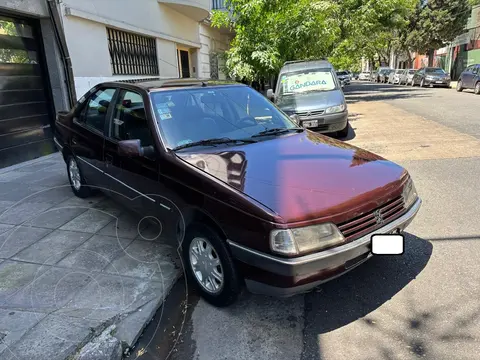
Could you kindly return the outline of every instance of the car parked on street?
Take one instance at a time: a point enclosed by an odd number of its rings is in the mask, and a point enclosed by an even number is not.
[[[371,235],[402,231],[414,218],[421,204],[409,173],[401,167],[378,156],[348,144],[299,127],[289,117],[256,91],[244,85],[229,82],[187,79],[100,83],[84,95],[70,112],[58,112],[54,139],[66,163],[68,177],[74,195],[84,198],[99,188],[143,215],[161,221],[164,236],[179,241],[186,273],[190,281],[207,301],[217,306],[225,306],[234,302],[245,284],[251,292],[285,296],[307,291],[328,280],[348,272],[371,257]],[[285,92],[291,91],[298,78],[292,78],[285,86]],[[321,74],[322,78],[332,82],[333,75]],[[331,69],[322,64],[314,69]]]
[[[467,67],[461,74],[457,83],[456,90],[460,92],[466,89],[474,89],[474,94],[480,95],[480,64],[474,64]]]
[[[358,80],[363,81],[368,81],[370,78],[370,72],[361,72],[358,77]]]
[[[404,69],[402,73],[400,75],[400,85],[410,85],[411,82],[414,74],[416,70],[414,69]]]
[[[379,83],[380,81],[380,76],[383,72],[392,70],[391,68],[387,67],[379,67],[378,69],[374,71],[374,73],[372,77],[372,81]]]
[[[393,69],[382,69],[379,73],[379,82],[382,83],[388,83],[391,75],[394,71]]]
[[[294,119],[301,126],[317,132],[328,133],[336,133],[341,137],[346,137],[349,131],[348,116],[348,111],[342,87],[342,80],[337,76],[331,63],[323,60],[303,61],[287,62],[280,71],[279,78],[275,91],[267,89],[267,98],[274,102],[278,107]]]
[[[450,87],[451,80],[449,75],[441,68],[435,67],[424,67],[415,72],[412,78],[411,86],[419,85],[421,87],[431,86]]]
[[[398,69],[390,71],[390,75],[388,81],[389,84],[400,84],[400,76],[404,71],[404,69]]]
[[[337,71],[336,74],[339,80],[343,82],[345,85],[349,85],[351,79],[349,73],[345,71]]]

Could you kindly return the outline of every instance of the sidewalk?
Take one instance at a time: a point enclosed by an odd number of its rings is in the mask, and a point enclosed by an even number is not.
[[[104,196],[83,200],[74,196],[69,186],[64,161],[58,153],[34,161],[0,170],[0,359],[62,360],[79,353],[83,345],[88,344],[82,352],[82,359],[118,359],[121,352],[135,344],[145,325],[153,316],[182,272],[179,263],[176,248],[160,238],[153,240],[159,233],[158,229]],[[87,344],[104,331],[100,342]]]

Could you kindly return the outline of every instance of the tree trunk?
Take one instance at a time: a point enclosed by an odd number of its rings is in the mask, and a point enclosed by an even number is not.
[[[434,49],[430,49],[427,51],[428,59],[428,66],[431,67],[433,66],[434,62]]]
[[[411,55],[409,50],[408,49],[405,51],[407,56],[408,62],[408,69],[414,68],[413,67]]]

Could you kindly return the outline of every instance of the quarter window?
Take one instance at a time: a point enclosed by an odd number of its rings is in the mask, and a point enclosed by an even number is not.
[[[102,133],[104,132],[106,118],[108,109],[116,89],[110,88],[107,89],[101,89],[96,92],[90,97],[86,106],[83,112],[83,118],[86,125]]]
[[[130,140],[139,139],[141,142],[141,146],[149,146],[154,144],[153,139],[148,124],[143,100],[140,94],[134,92],[123,90],[120,94],[118,102],[117,102],[111,128],[111,137],[117,140]]]

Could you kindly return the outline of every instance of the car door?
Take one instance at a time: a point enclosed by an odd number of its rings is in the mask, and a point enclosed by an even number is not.
[[[473,83],[473,76],[474,78],[473,70],[474,66],[470,66],[466,68],[462,74],[461,78],[462,82],[462,87],[467,88],[471,88],[474,86]]]
[[[472,84],[472,88],[476,88],[475,87],[478,81],[480,81],[480,65],[476,65],[473,70],[473,77]]]
[[[73,119],[72,134],[69,145],[88,184],[92,186],[96,186],[104,188],[107,184],[106,180],[103,174],[103,169],[104,163],[103,154],[105,126],[113,108],[112,101],[116,92],[116,88],[109,88],[99,87],[92,90],[83,105]]]
[[[159,177],[160,165],[160,152],[155,143],[148,116],[146,105],[147,99],[139,92],[129,89],[121,89],[117,96],[105,142],[104,152],[105,160],[105,171],[110,180],[110,189],[113,196],[129,208],[149,217],[155,217],[162,223],[162,227],[166,227],[166,224],[171,223],[170,219],[172,207],[165,199],[166,195],[164,187]],[[127,157],[119,154],[119,142],[123,140],[136,140],[139,139],[142,147],[153,147],[154,154],[137,157]]]

